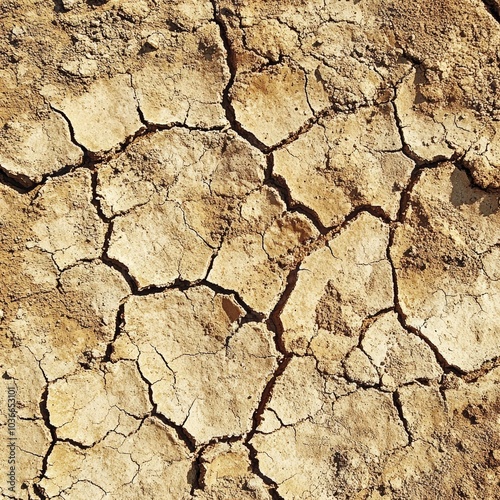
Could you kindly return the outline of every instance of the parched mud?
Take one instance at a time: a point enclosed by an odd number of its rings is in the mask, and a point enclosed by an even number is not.
[[[382,1],[378,0],[171,0],[7,0],[0,7],[0,365],[1,495],[10,499],[321,500],[498,499],[500,493],[500,4],[495,0]]]

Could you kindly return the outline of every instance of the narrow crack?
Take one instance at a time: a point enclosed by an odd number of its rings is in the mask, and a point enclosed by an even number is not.
[[[107,223],[108,227],[105,236],[105,238],[101,256],[101,261],[105,264],[119,272],[123,277],[129,286],[131,290],[132,294],[139,294],[137,283],[129,272],[129,270],[127,266],[121,262],[115,259],[111,258],[108,254],[110,243],[111,238],[113,233],[113,221]]]
[[[394,391],[393,394],[393,403],[397,411],[399,418],[408,437],[409,443],[407,444],[411,445],[414,440],[413,436],[409,427],[408,421],[404,415],[403,407],[402,403],[400,399],[400,395],[398,391]]]
[[[279,485],[273,480],[269,477],[262,473],[257,456],[257,452],[255,448],[248,442],[244,443],[245,447],[249,450],[249,455],[251,466],[252,472],[262,480],[269,488],[268,490],[270,495],[273,500],[284,500],[284,498],[279,494],[277,490]]]
[[[106,348],[105,354],[102,359],[102,363],[111,362],[111,358],[114,352],[114,344],[120,335],[123,327],[125,323],[125,305],[123,302],[119,307],[116,317],[115,324],[115,330],[113,338],[108,344]]]
[[[313,210],[303,204],[294,200],[291,195],[291,191],[287,184],[286,180],[280,176],[277,176],[274,172],[274,158],[273,153],[268,153],[266,157],[267,166],[265,176],[264,185],[272,187],[278,191],[286,206],[287,211],[291,213],[299,213],[307,217],[321,234],[325,234],[328,230],[322,223],[317,213]]]
[[[68,127],[70,135],[71,142],[79,148],[82,152],[84,156],[89,152],[81,143],[77,141],[75,135],[75,131],[72,123],[68,116],[61,110],[53,106],[52,104],[48,103],[49,106],[52,111],[60,115],[66,123]]]
[[[265,315],[251,308],[241,297],[239,293],[233,290],[227,289],[221,286],[207,280],[202,280],[197,284],[203,285],[211,289],[215,292],[219,294],[232,295],[235,299],[238,304],[245,310],[246,314],[246,322],[254,321],[255,322],[260,322],[265,319]]]
[[[45,493],[44,489],[40,486],[39,481],[46,477],[46,475],[48,468],[48,460],[58,440],[55,426],[50,423],[50,414],[47,406],[49,383],[44,373],[46,385],[41,397],[41,400],[39,404],[40,414],[41,415],[45,425],[49,430],[51,437],[51,442],[43,459],[40,474],[38,477],[38,481],[33,484],[34,492],[42,499],[48,498]]]
[[[226,53],[226,60],[230,75],[230,79],[223,91],[222,105],[225,111],[226,117],[232,128],[236,133],[250,144],[265,153],[267,148],[255,135],[243,128],[241,124],[237,121],[234,108],[233,108],[230,95],[231,89],[235,81],[237,70],[237,58],[232,46],[226,24],[223,18],[224,15],[228,16],[234,14],[226,8],[221,10],[216,0],[211,0],[213,11],[214,20],[219,28],[220,34]]]
[[[149,401],[152,407],[151,416],[156,418],[169,427],[175,430],[176,433],[179,438],[186,446],[191,453],[196,452],[196,443],[194,437],[189,434],[182,426],[175,423],[158,411],[158,405],[154,400],[152,384],[149,381],[144,375],[138,362],[136,362],[137,369],[141,378],[148,387],[148,395]]]

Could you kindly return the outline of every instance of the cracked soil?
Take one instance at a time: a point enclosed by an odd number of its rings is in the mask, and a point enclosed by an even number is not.
[[[499,499],[500,488],[500,3],[496,0],[52,0],[4,0],[0,6],[0,364],[1,496],[8,499],[331,500]],[[11,426],[8,388],[15,387],[15,478],[12,486],[7,444]]]

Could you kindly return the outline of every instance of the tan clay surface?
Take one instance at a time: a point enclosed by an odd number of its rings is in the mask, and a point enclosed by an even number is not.
[[[226,500],[497,500],[500,496],[500,3],[496,0],[268,0],[8,0],[0,5],[0,427],[2,441],[0,493],[3,499]]]

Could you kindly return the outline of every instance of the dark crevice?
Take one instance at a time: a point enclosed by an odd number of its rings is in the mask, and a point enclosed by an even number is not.
[[[453,163],[455,167],[466,174],[471,187],[471,188],[480,190],[484,193],[493,194],[500,194],[500,188],[488,187],[484,187],[476,183],[474,179],[471,171],[469,167],[465,164],[463,155],[462,157],[456,159]]]
[[[394,223],[381,207],[363,204],[356,207],[338,224],[327,228],[327,232],[325,235],[327,241],[331,240],[339,234],[344,229],[355,219],[362,213],[367,213],[380,220],[384,223],[389,225]]]
[[[341,228],[348,224],[351,221],[356,218],[359,214],[364,213],[368,213],[374,217],[379,219],[384,223],[389,225],[393,222],[390,217],[386,213],[382,207],[374,205],[365,204],[361,204],[356,207],[344,220],[340,226]]]
[[[259,312],[252,309],[241,297],[238,292],[233,290],[227,289],[215,283],[205,280],[201,280],[198,285],[203,285],[211,289],[215,292],[219,294],[233,295],[237,303],[245,310],[246,314],[246,318],[245,322],[251,322],[249,321],[260,322],[265,319],[265,315]]]
[[[91,444],[89,445],[85,445],[81,443],[70,438],[58,438],[57,442],[60,443],[66,443],[71,445],[74,447],[84,451],[87,450],[91,449],[96,443]]]
[[[143,122],[144,126],[136,136],[147,136],[155,133],[159,131],[166,131],[174,129],[184,129],[189,131],[208,132],[218,131],[222,131],[227,127],[223,125],[219,125],[210,127],[205,127],[189,126],[182,122],[172,122],[168,124],[162,124],[150,122],[144,119]],[[134,142],[135,138],[133,135],[128,142],[125,147]]]
[[[100,201],[100,197],[98,193],[98,173],[96,168],[92,173],[91,181],[92,193],[92,197],[91,204],[95,207],[99,217],[103,222],[108,223],[112,220],[106,216],[103,211]]]
[[[70,120],[66,114],[63,111],[56,108],[50,104],[49,105],[51,110],[60,115],[67,124],[69,130],[71,141],[72,143],[82,150],[82,151],[84,155],[89,152],[88,151],[85,147],[76,140],[75,136],[75,132],[72,124]]]
[[[251,466],[252,472],[262,480],[269,488],[268,490],[270,495],[273,500],[284,500],[282,496],[277,492],[278,484],[270,478],[261,472],[257,456],[257,452],[250,442],[246,442],[245,445],[249,451],[249,455]]]
[[[477,381],[481,378],[487,374],[492,370],[500,366],[500,355],[492,359],[485,362],[482,365],[479,369],[460,375],[461,378],[467,383],[472,383]]]
[[[245,439],[245,443],[248,444],[256,432],[258,427],[262,421],[262,415],[271,398],[273,389],[277,379],[285,370],[293,356],[292,355],[288,355],[279,360],[277,368],[266,385],[260,399],[257,407],[253,414],[252,419],[253,423],[252,428]]]
[[[243,437],[242,435],[226,435],[222,436],[218,436],[211,439],[203,445],[206,447],[222,443],[236,443],[242,441]]]
[[[43,459],[40,474],[37,478],[40,480],[44,478],[48,469],[48,461],[50,456],[57,441],[56,427],[50,423],[50,414],[47,406],[49,382],[46,378],[46,385],[41,397],[39,405],[40,414],[45,425],[49,431],[51,436],[51,442]],[[34,492],[42,499],[46,499],[47,497],[42,487],[37,482],[33,484]]]
[[[156,418],[169,427],[174,429],[179,439],[183,441],[188,448],[191,453],[194,453],[196,450],[196,443],[194,437],[189,434],[181,425],[178,425],[157,411],[157,405],[158,404],[154,403],[153,410],[151,416]],[[152,389],[148,383],[148,387],[150,387],[151,395],[152,399]]]
[[[222,103],[226,117],[232,128],[235,132],[250,144],[263,152],[267,152],[267,146],[263,143],[253,134],[243,128],[236,118],[234,109],[231,100],[230,93],[236,77],[237,69],[237,60],[236,55],[232,47],[227,27],[223,17],[235,15],[227,9],[220,9],[215,0],[212,1],[214,20],[219,28],[221,38],[227,55],[226,60],[230,75],[229,81],[223,91]]]
[[[498,1],[496,0],[482,0],[483,3],[486,9],[495,20],[496,21],[500,24],[500,5]]]
[[[167,285],[150,285],[134,290],[133,295],[140,296],[144,296],[162,293],[168,290],[173,289],[184,291],[192,287],[199,286],[200,284],[200,280],[192,282],[178,278],[176,278],[171,284]]]
[[[112,221],[108,223],[108,227],[105,235],[105,239],[102,253],[101,258],[102,262],[120,273],[128,284],[133,294],[138,294],[138,289],[137,284],[130,274],[127,266],[119,261],[112,258],[108,256],[108,252],[110,243],[111,236],[113,231],[113,223]]]
[[[282,148],[296,141],[300,137],[306,133],[319,123],[321,119],[329,117],[337,113],[333,106],[322,109],[314,114],[315,115],[310,118],[306,121],[303,124],[299,129],[291,133],[286,137],[277,143],[271,146],[265,148],[265,153],[270,153]]]
[[[402,146],[402,153],[415,163],[418,165],[421,161],[421,158],[414,154],[411,150],[407,144],[404,136],[403,127],[398,111],[396,104],[397,93],[397,89],[394,87],[394,96],[390,103],[392,107],[397,129],[400,139]]]
[[[202,446],[198,451],[195,459],[192,465],[192,469],[194,477],[192,486],[190,492],[191,496],[194,496],[196,490],[202,490],[204,486],[204,475],[203,460],[202,456],[207,446]]]
[[[30,192],[35,187],[31,181],[27,176],[20,174],[16,175],[10,172],[6,169],[0,165],[0,183],[5,186],[9,187],[15,191],[20,194],[26,194]]]
[[[410,446],[414,440],[408,424],[407,420],[404,415],[403,406],[401,402],[399,393],[396,390],[393,394],[393,403],[398,413],[401,422],[404,428],[409,440]]]
[[[114,351],[114,342],[116,341],[120,334],[125,321],[124,313],[125,311],[125,304],[120,304],[116,317],[115,326],[115,331],[113,339],[108,344],[106,349],[105,354],[102,360],[104,363],[111,362],[111,357]]]
[[[404,190],[401,192],[400,203],[397,216],[397,222],[403,224],[405,220],[408,207],[410,203],[411,195],[414,187],[419,180],[422,172],[422,168],[417,166],[413,170],[410,175],[410,178],[408,183]]]
[[[392,106],[396,125],[402,146],[402,153],[411,160],[418,166],[424,168],[428,168],[439,164],[440,163],[448,161],[454,161],[461,157],[463,154],[456,151],[450,157],[440,156],[435,157],[431,160],[427,160],[421,157],[412,150],[405,140],[403,129],[405,128],[402,123],[396,103],[397,95],[397,88],[394,88],[394,94],[393,99],[389,102]]]
[[[266,323],[269,330],[274,332],[274,337],[276,349],[286,358],[292,354],[286,350],[284,343],[283,336],[284,328],[281,319],[281,314],[288,300],[296,285],[298,279],[298,275],[302,261],[297,264],[295,268],[290,271],[287,277],[287,282],[284,290],[274,309],[271,313]]]
[[[264,184],[277,190],[280,194],[285,203],[288,212],[295,213],[299,213],[307,217],[321,234],[325,234],[329,231],[321,222],[317,213],[306,206],[293,200],[290,190],[285,179],[274,174],[274,157],[272,153],[270,153],[266,156],[267,166],[265,176]]]

